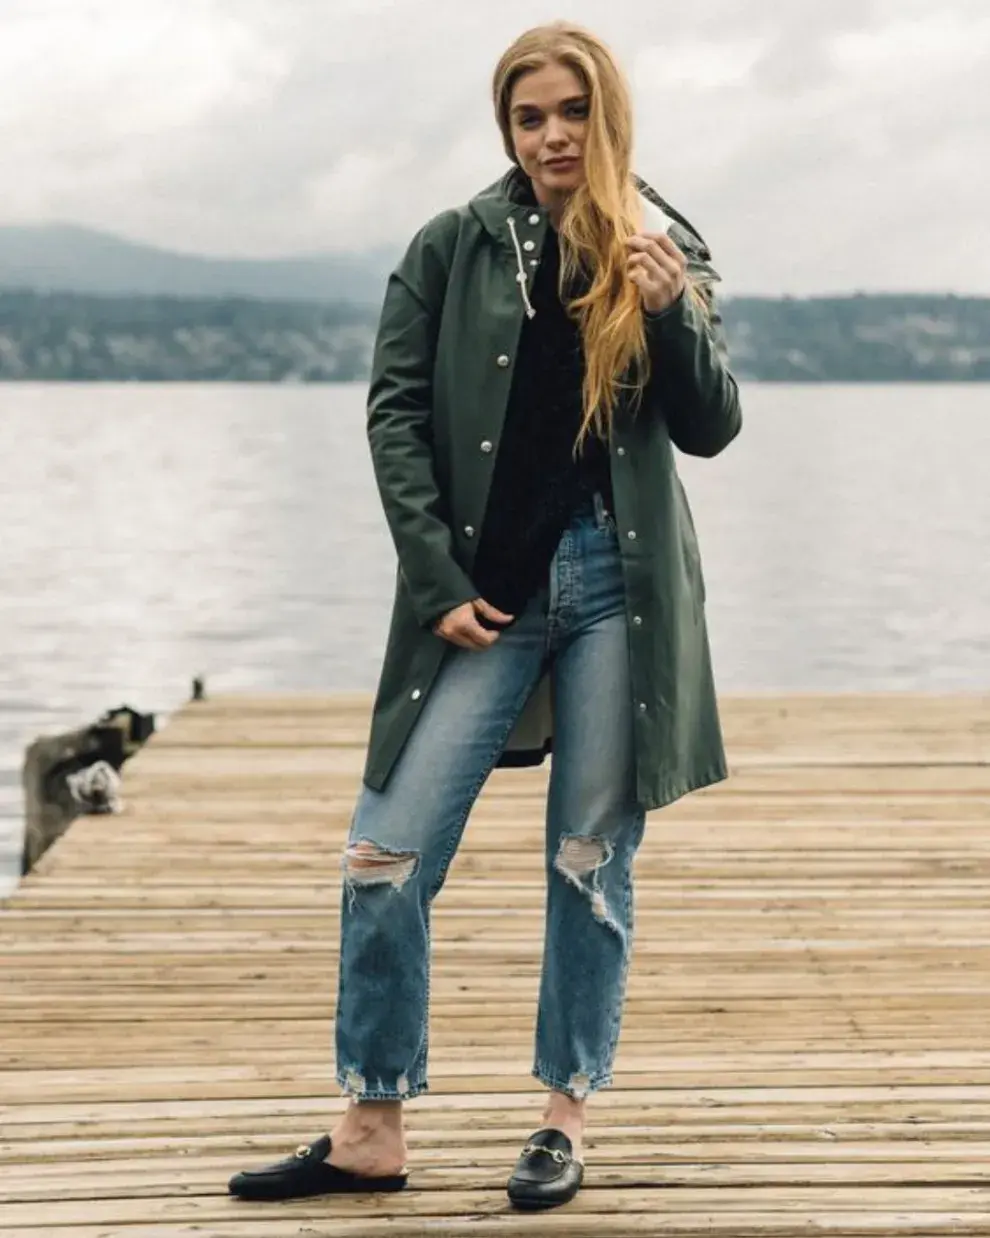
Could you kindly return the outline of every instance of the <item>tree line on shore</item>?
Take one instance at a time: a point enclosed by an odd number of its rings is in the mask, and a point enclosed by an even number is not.
[[[295,382],[364,381],[369,375],[378,307],[337,302],[270,300],[241,297],[184,297],[153,295],[104,295],[0,290],[0,381],[218,381]],[[721,305],[734,373],[746,380],[800,382],[990,381],[990,299],[933,295],[862,294],[842,297],[788,298],[729,297]]]

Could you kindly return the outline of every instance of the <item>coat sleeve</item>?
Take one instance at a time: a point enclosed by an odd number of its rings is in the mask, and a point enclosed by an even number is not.
[[[367,409],[367,430],[376,481],[411,604],[419,624],[427,626],[451,609],[477,596],[477,591],[452,554],[452,536],[433,466],[432,381],[439,323],[449,267],[450,232],[456,225],[455,213],[449,212],[428,223],[413,239],[403,259],[389,277],[374,348]]]
[[[711,284],[719,277],[700,254],[687,249],[688,273],[698,294],[687,288],[677,302],[658,314],[644,314],[652,374],[651,381],[657,384],[671,439],[679,449],[691,455],[712,457],[720,453],[737,435],[741,427],[741,410],[737,383],[730,371],[724,330]]]

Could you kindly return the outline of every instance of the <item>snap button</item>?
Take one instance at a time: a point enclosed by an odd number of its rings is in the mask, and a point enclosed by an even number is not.
[[[416,701],[422,696],[421,692],[418,688],[413,690],[411,694],[411,700]]]
[[[629,540],[636,540],[637,535],[635,530],[628,530],[627,536]]]
[[[536,267],[540,264],[538,259],[530,259],[528,264],[532,267]]]
[[[617,455],[621,457],[625,456],[626,452],[625,448],[620,445],[617,449]]]
[[[640,713],[647,713],[647,706],[645,702],[640,702],[638,707]]]
[[[535,242],[531,240],[526,240],[523,245],[523,249],[529,252],[535,249]]]
[[[635,626],[641,626],[643,622],[642,617],[637,615],[633,617],[633,622]]]
[[[506,354],[502,354],[497,357],[497,365],[502,368],[506,368],[509,364],[509,358]]]
[[[492,442],[488,440],[483,440],[480,445],[480,448],[482,452],[487,454],[491,452],[493,448]]]
[[[540,221],[540,215],[536,213],[532,213],[528,218],[528,222],[532,225],[538,225]]]
[[[475,532],[474,527],[469,525],[464,526],[464,534],[469,538],[473,537]]]

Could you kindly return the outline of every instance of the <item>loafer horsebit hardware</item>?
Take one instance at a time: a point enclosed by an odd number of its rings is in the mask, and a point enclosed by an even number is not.
[[[528,1144],[523,1148],[523,1155],[527,1156],[533,1153],[538,1152],[544,1153],[551,1156],[554,1161],[559,1165],[567,1164],[567,1157],[564,1152],[558,1149],[551,1149],[540,1145]]]

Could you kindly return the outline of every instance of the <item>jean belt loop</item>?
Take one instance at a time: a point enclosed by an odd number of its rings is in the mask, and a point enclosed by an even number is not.
[[[598,490],[593,495],[595,519],[597,527],[601,529],[606,526],[607,510],[601,494]]]

